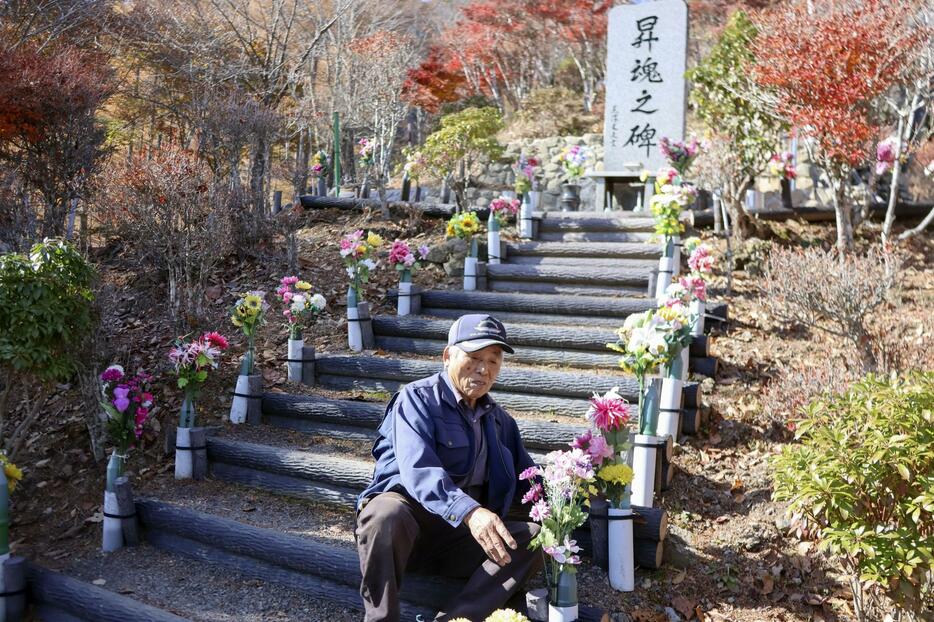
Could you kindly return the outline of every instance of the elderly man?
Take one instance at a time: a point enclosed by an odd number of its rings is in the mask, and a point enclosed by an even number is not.
[[[501,368],[504,352],[513,353],[502,323],[487,314],[464,315],[452,325],[443,354],[444,371],[408,385],[390,400],[373,451],[376,462],[373,482],[359,497],[356,535],[362,573],[361,593],[365,604],[367,622],[399,620],[399,592],[404,572],[408,570],[468,579],[464,588],[435,619],[448,620],[458,617],[481,621],[502,605],[542,566],[541,554],[527,548],[539,527],[534,523],[502,521],[514,499],[527,489],[517,475],[534,463],[523,446],[515,420],[488,395]]]

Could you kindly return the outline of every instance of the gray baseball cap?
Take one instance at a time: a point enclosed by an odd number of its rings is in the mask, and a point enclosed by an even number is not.
[[[502,348],[505,352],[513,354],[514,350],[507,341],[507,335],[504,325],[497,319],[487,314],[470,314],[459,317],[449,329],[448,346],[455,346],[467,352],[474,352],[489,346],[496,345]]]

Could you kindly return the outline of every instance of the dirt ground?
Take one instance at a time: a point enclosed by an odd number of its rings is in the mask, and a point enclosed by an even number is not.
[[[729,302],[730,323],[724,332],[714,333],[713,348],[721,363],[718,379],[704,383],[704,400],[712,409],[704,433],[683,443],[675,457],[679,473],[663,501],[671,516],[669,558],[662,570],[647,574],[628,601],[633,619],[667,621],[666,606],[684,620],[846,620],[852,617],[848,584],[811,541],[798,541],[783,505],[771,500],[770,458],[793,439],[787,413],[764,409],[768,387],[790,365],[820,366],[825,358],[839,355],[846,347],[821,332],[779,326],[768,314],[758,295],[757,276],[743,270],[733,272],[730,295],[726,297],[727,278],[721,271],[712,287],[713,298]],[[83,404],[75,386],[59,385],[19,462],[26,476],[13,495],[12,551],[55,568],[98,548],[105,462],[92,458],[86,421],[92,405]],[[101,274],[101,368],[111,361],[162,373],[154,424],[130,458],[129,468],[140,489],[165,485],[172,476],[172,460],[164,451],[164,431],[177,416],[180,394],[172,387],[166,354],[176,332],[157,302],[164,299],[164,285],[133,260],[125,246],[115,241],[94,250],[93,257]],[[346,279],[335,245],[341,233],[367,224],[363,216],[324,210],[301,216],[312,229],[298,273],[328,299],[328,310],[306,338],[313,338],[318,351],[339,350],[345,339],[339,318]],[[225,261],[208,289],[210,320],[196,328],[234,334],[225,316],[237,293],[249,289],[274,290],[279,277],[288,273],[281,237],[255,258]],[[934,245],[929,238],[910,243],[903,269],[900,313],[912,321],[905,338],[931,343],[934,326]],[[220,423],[230,406],[226,394],[237,372],[243,337],[234,337],[231,351],[204,391],[199,405],[200,424]],[[273,312],[256,345],[267,387],[284,383],[284,371],[278,361],[287,333],[280,314]],[[370,227],[389,241],[397,237],[432,245],[441,242],[442,222],[408,217],[393,223],[374,221]],[[790,223],[772,226],[774,239],[783,244],[827,242],[834,238],[831,227]],[[386,291],[398,280],[396,274],[380,269],[370,285],[368,299],[380,306]],[[419,272],[415,280],[433,288],[451,282],[437,265]],[[878,240],[878,229],[869,229],[867,239]],[[601,572],[584,567],[584,575]],[[723,252],[723,240],[714,241]]]

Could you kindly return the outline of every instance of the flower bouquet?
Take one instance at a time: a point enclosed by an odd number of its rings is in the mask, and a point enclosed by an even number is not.
[[[310,164],[310,175],[317,179],[317,194],[324,197],[327,193],[326,182],[326,177],[331,164],[330,159],[325,151],[319,150],[312,156]]]
[[[500,232],[501,228],[506,226],[509,218],[518,214],[520,207],[520,201],[517,199],[511,199],[504,197],[500,197],[491,201],[489,208],[489,216],[487,229],[488,233],[488,253],[489,263],[498,265],[501,261],[500,252]]]
[[[556,162],[562,166],[566,179],[566,183],[562,185],[562,193],[561,202],[563,211],[577,211],[580,205],[580,186],[576,183],[584,174],[587,167],[593,162],[593,152],[585,146],[575,145],[566,148],[555,158]]]
[[[650,201],[650,209],[655,220],[655,234],[662,237],[665,243],[664,253],[659,262],[659,272],[656,287],[656,298],[661,299],[672,278],[678,275],[680,270],[680,235],[684,230],[684,226],[680,219],[681,212],[695,201],[696,191],[693,187],[682,185],[682,178],[674,168],[660,170],[656,175],[655,192]]]
[[[216,332],[209,332],[192,341],[184,337],[177,339],[168,355],[177,377],[177,387],[183,390],[184,395],[176,437],[176,479],[192,478],[192,457],[190,443],[190,429],[194,427],[196,414],[194,402],[201,387],[207,379],[210,371],[218,367],[220,354],[228,348],[228,340]]]
[[[529,514],[533,521],[541,524],[541,530],[531,543],[529,547],[540,547],[547,556],[546,573],[550,593],[549,621],[570,622],[577,619],[578,602],[577,595],[576,566],[580,564],[580,549],[571,537],[574,530],[585,522],[586,516],[583,507],[590,487],[594,480],[594,472],[590,454],[576,448],[569,451],[553,451],[544,458],[544,467],[531,467],[520,474],[519,480],[530,480],[530,490],[524,495],[522,502],[532,504]]]
[[[153,395],[150,389],[151,375],[143,373],[128,377],[120,365],[110,365],[99,377],[102,389],[102,399],[100,403],[106,415],[106,428],[111,441],[115,446],[108,463],[104,499],[103,550],[108,552],[119,549],[123,544],[122,522],[116,495],[116,480],[124,474],[128,451],[142,435],[143,428],[153,409]]]
[[[679,439],[682,406],[683,384],[687,378],[688,364],[688,347],[693,338],[691,334],[692,320],[689,313],[689,305],[692,294],[680,281],[670,285],[666,292],[666,299],[658,310],[658,314],[667,324],[668,340],[670,347],[669,360],[664,368],[660,397],[657,431],[658,436],[670,436],[673,442]]]
[[[700,145],[696,138],[692,138],[689,143],[678,141],[672,141],[666,137],[660,138],[659,149],[670,165],[673,168],[681,175],[685,174],[692,164],[700,151]]]
[[[326,299],[320,294],[310,294],[311,285],[295,276],[285,276],[280,281],[280,287],[275,291],[285,305],[283,315],[287,318],[289,325],[288,358],[287,362],[288,380],[301,383],[302,377],[304,341],[302,332],[326,306]]]
[[[390,266],[400,274],[399,294],[397,312],[399,316],[405,316],[411,314],[412,280],[412,275],[414,271],[420,268],[419,259],[424,260],[429,252],[428,246],[423,245],[418,248],[418,258],[406,242],[396,239],[391,245],[388,259]]]
[[[0,451],[0,464],[2,468],[0,472],[0,569],[2,569],[5,561],[10,558],[9,535],[10,520],[9,507],[9,497],[15,490],[18,483],[23,478],[23,473],[4,453]],[[6,585],[4,578],[0,575],[0,591],[5,592]],[[6,597],[0,597],[0,609],[6,606]]]
[[[537,158],[531,157],[526,157],[523,153],[519,158],[511,167],[515,177],[514,188],[516,193],[521,196],[530,192],[535,178],[535,170],[540,164]]]
[[[692,321],[692,336],[701,336],[704,332],[704,321],[706,309],[706,284],[716,264],[716,258],[712,253],[710,247],[703,243],[697,238],[691,238],[685,242],[686,249],[690,254],[688,258],[688,267],[690,271],[690,288],[694,295],[690,303],[690,313]]]
[[[370,272],[378,266],[377,262],[374,258],[378,249],[383,245],[383,239],[378,235],[372,232],[364,236],[364,230],[357,230],[352,233],[346,234],[339,242],[340,253],[350,280],[347,297],[348,340],[351,350],[358,352],[363,350],[363,342],[358,305],[362,302],[362,286],[369,281]]]
[[[466,241],[470,248],[464,262],[464,291],[470,291],[476,290],[477,284],[476,273],[477,275],[478,250],[476,237],[481,227],[479,219],[475,212],[462,212],[453,216],[446,225],[446,237],[451,238],[456,237]]]
[[[632,490],[633,501],[636,505],[653,506],[657,446],[666,442],[657,436],[658,416],[658,397],[655,386],[651,392],[646,390],[646,377],[649,372],[669,362],[676,346],[672,343],[680,337],[674,329],[676,321],[665,319],[673,316],[662,308],[628,316],[623,327],[619,329],[617,343],[607,344],[610,349],[621,353],[620,367],[636,375],[639,385],[638,415],[638,428],[633,453],[633,467],[635,474]]]
[[[784,181],[796,179],[797,174],[794,162],[794,154],[788,151],[773,154],[768,163],[767,169],[770,174]]]
[[[622,591],[632,591],[634,587],[634,574],[631,497],[632,469],[623,461],[630,447],[628,426],[632,416],[632,407],[618,393],[616,387],[603,395],[593,394],[586,416],[591,425],[600,432],[600,436],[593,436],[589,430],[575,440],[571,445],[581,448],[590,455],[594,467],[598,469],[596,473],[595,487],[609,503],[606,512],[608,523],[605,543],[607,547],[607,565],[610,583],[613,588]],[[592,517],[596,515],[594,511],[594,499],[591,499]],[[595,549],[597,545],[596,530],[592,530],[595,536]],[[595,559],[598,552],[594,550]]]
[[[500,609],[495,611],[483,620],[483,622],[530,622],[529,618],[522,614],[512,609]],[[449,620],[451,622],[474,622],[466,618],[460,617]]]
[[[253,399],[250,389],[249,377],[254,374],[255,362],[255,335],[257,330],[264,322],[265,314],[269,307],[265,300],[265,291],[254,290],[248,292],[238,299],[232,308],[230,314],[231,322],[242,331],[247,340],[247,346],[238,376],[230,413],[230,423],[239,424],[245,422],[248,409],[248,399]]]

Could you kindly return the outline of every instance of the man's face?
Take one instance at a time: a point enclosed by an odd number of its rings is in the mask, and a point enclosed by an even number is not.
[[[473,406],[476,400],[489,392],[493,385],[501,368],[503,360],[503,350],[498,346],[492,345],[475,352],[466,352],[455,346],[446,347],[443,354],[443,359],[451,381],[461,395]]]

